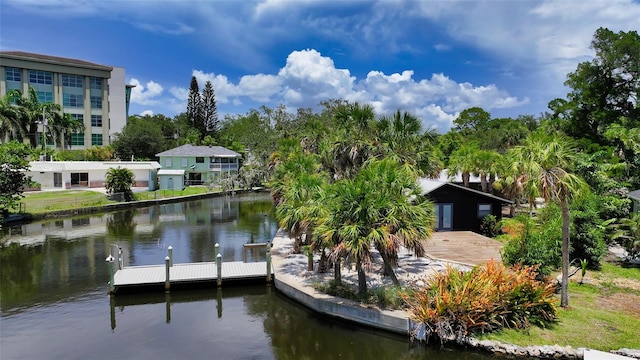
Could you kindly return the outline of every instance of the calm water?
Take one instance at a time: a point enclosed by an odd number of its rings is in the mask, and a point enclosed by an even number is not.
[[[242,243],[270,241],[277,229],[269,196],[263,193],[164,205],[92,216],[39,222],[4,230],[0,251],[0,359],[321,359],[489,359],[489,355],[451,350],[435,350],[426,346],[411,345],[407,338],[322,318],[277,293],[274,288],[262,285],[242,286],[154,293],[121,295],[114,297],[107,295],[108,269],[104,259],[118,246],[124,249],[125,265],[162,264],[169,245],[173,246],[174,262],[213,261],[215,242],[219,243],[224,261],[255,261],[264,259],[264,250],[244,252]]]

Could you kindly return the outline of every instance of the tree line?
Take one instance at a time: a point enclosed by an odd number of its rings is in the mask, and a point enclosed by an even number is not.
[[[640,218],[631,214],[631,202],[624,194],[640,187],[640,112],[637,97],[640,81],[640,36],[634,31],[616,33],[602,27],[595,32],[592,45],[596,55],[593,60],[581,63],[567,77],[566,85],[570,90],[565,98],[550,100],[548,113],[497,118],[478,106],[461,111],[448,132],[441,134],[432,129],[423,129],[421,120],[402,109],[387,115],[375,113],[371,105],[332,99],[322,102],[319,111],[301,108],[292,113],[283,105],[272,108],[264,106],[241,115],[226,115],[219,121],[212,84],[207,82],[201,94],[196,79],[192,77],[186,111],[171,118],[161,115],[131,116],[122,132],[116,135],[111,147],[102,152],[93,149],[92,156],[144,159],[154,159],[156,153],[187,143],[201,145],[222,145],[242,154],[244,165],[239,175],[252,184],[268,184],[272,192],[279,222],[296,240],[296,250],[301,250],[305,244],[322,255],[323,269],[333,264],[339,282],[340,261],[353,260],[361,277],[360,290],[366,290],[366,272],[372,260],[371,245],[381,253],[386,273],[393,277],[394,261],[400,244],[420,254],[423,250],[418,239],[428,237],[433,227],[433,208],[414,183],[418,177],[435,177],[445,168],[450,175],[461,174],[464,186],[471,186],[469,180],[472,175],[480,178],[480,190],[513,200],[512,215],[525,211],[512,227],[520,230],[502,235],[509,237],[504,256],[506,262],[544,265],[539,270],[561,267],[565,279],[571,259],[586,259],[591,267],[597,268],[606,250],[606,243],[620,239],[632,253],[639,248]],[[59,158],[88,157],[86,152],[71,156],[69,152],[58,152]],[[568,305],[566,281],[562,281],[562,305]],[[543,198],[547,205],[544,210],[535,209],[537,198]],[[37,122],[39,108],[35,106],[29,115]],[[7,131],[4,136],[16,138],[19,132]],[[2,108],[3,114],[16,108],[5,104]],[[487,228],[500,226],[488,221]]]

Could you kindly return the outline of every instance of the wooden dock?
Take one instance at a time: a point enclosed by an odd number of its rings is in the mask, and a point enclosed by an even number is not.
[[[165,283],[166,270],[164,265],[155,265],[153,266],[141,266],[125,267],[124,269],[116,271],[114,275],[114,286],[117,288],[127,286],[161,285]],[[217,281],[217,268],[215,262],[204,262],[198,263],[175,264],[169,268],[171,284],[206,281]],[[255,279],[266,278],[267,274],[266,267],[266,262],[257,262],[248,263],[240,262],[222,262],[222,280]]]
[[[172,257],[172,247],[168,246],[168,255],[165,259],[165,264],[161,265],[133,266],[123,267],[121,247],[117,252],[117,258],[111,255],[106,259],[110,269],[109,292],[113,295],[118,289],[125,288],[163,286],[167,292],[171,289],[172,285],[191,284],[207,282],[216,282],[219,288],[223,281],[236,280],[254,280],[265,279],[268,284],[272,279],[272,270],[270,252],[266,242],[259,244],[245,244],[245,249],[256,249],[262,247],[266,248],[266,261],[256,262],[237,261],[233,262],[222,262],[222,257],[218,250],[218,243],[215,247],[215,262],[208,262],[173,264]]]

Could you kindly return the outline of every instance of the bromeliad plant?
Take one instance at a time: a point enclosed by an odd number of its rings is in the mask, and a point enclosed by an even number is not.
[[[491,262],[477,266],[471,271],[465,272],[449,267],[443,272],[432,275],[428,280],[428,285],[424,288],[416,291],[411,297],[406,296],[409,314],[413,321],[420,325],[424,325],[427,341],[432,335],[442,341],[463,339],[473,334],[479,334],[493,331],[503,328],[512,328],[525,329],[532,325],[543,326],[556,320],[556,300],[553,284],[536,280],[536,267],[506,267],[501,263]]]

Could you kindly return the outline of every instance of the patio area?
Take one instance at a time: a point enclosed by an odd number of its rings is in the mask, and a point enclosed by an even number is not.
[[[436,232],[426,242],[425,248],[427,256],[437,260],[454,262],[472,266],[487,262],[492,259],[496,261],[501,261],[500,250],[504,244],[491,238],[469,231],[448,231],[444,232]]]

